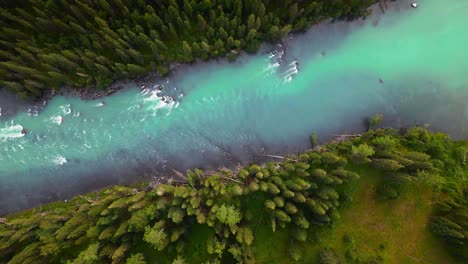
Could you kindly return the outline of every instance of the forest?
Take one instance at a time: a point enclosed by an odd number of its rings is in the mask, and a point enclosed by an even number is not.
[[[311,149],[302,153],[283,157],[279,155],[275,161],[216,171],[192,170],[185,173],[174,172],[173,179],[163,184],[142,183],[131,186],[116,186],[76,197],[68,201],[56,202],[2,218],[0,225],[0,263],[170,263],[174,264],[193,263],[403,263],[397,259],[397,253],[413,261],[428,254],[439,254],[445,263],[465,263],[468,259],[467,161],[468,141],[454,141],[444,134],[431,132],[420,126],[406,130],[373,129],[363,134],[317,146],[316,134],[311,135]],[[376,204],[383,213],[375,219],[379,230],[387,230],[382,225],[400,213],[404,217],[391,225],[381,241],[370,245],[367,236],[374,238],[377,233],[367,221],[377,210]],[[405,229],[420,232],[414,236],[418,245],[430,242],[418,258],[398,248],[412,238]],[[344,229],[348,231],[340,238],[332,238]],[[350,234],[361,225],[364,231]],[[390,236],[399,230],[405,235]],[[371,193],[365,197],[358,193]],[[410,206],[414,202],[422,203]]]
[[[21,98],[38,99],[47,92],[56,90],[63,86],[84,90],[96,88],[102,89],[116,80],[136,78],[154,72],[163,75],[167,74],[171,63],[187,63],[197,59],[206,60],[210,58],[227,57],[233,61],[241,50],[254,53],[259,47],[261,41],[279,42],[291,31],[302,31],[314,24],[328,18],[339,19],[351,19],[366,15],[367,9],[376,0],[317,0],[313,1],[295,0],[278,1],[270,0],[69,0],[33,0],[27,1],[3,0],[0,9],[0,86],[18,94]]]

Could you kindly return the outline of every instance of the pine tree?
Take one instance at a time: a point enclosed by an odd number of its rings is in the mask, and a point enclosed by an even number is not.
[[[379,114],[377,114],[369,118],[369,130],[371,130],[375,128],[375,126],[377,126],[383,119],[383,115]]]
[[[183,48],[185,60],[189,62],[193,60],[192,49],[189,44],[185,41],[183,41]]]
[[[289,7],[289,23],[292,24],[293,24],[296,19],[296,18],[298,14],[298,5],[299,4],[295,3]]]
[[[233,226],[240,222],[241,218],[240,211],[239,213],[238,209],[231,205],[222,204],[219,208],[216,213],[216,216],[219,221],[224,224],[231,226]]]
[[[257,39],[257,32],[255,29],[251,29],[248,34],[246,38],[247,45],[246,48],[247,51],[252,53],[257,51],[259,47],[259,43]]]
[[[143,239],[147,242],[152,245],[158,250],[160,251],[164,249],[168,245],[169,241],[167,234],[165,231],[164,226],[164,221],[158,221],[152,228],[148,227],[146,227]]]
[[[184,2],[183,6],[185,14],[190,18],[192,18],[193,13],[193,9],[191,4],[190,4],[189,0],[184,0]]]
[[[201,30],[205,30],[205,29],[207,25],[207,24],[204,18],[199,14],[197,15],[198,23],[198,24]]]
[[[202,55],[201,55],[203,59],[207,59],[209,57],[211,50],[211,48],[209,44],[208,44],[204,41],[201,42]]]
[[[214,47],[216,51],[217,51],[219,55],[224,54],[226,52],[224,48],[224,44],[222,40],[220,39],[219,39],[215,42]]]
[[[145,264],[148,262],[146,262],[144,257],[143,254],[139,253],[132,255],[126,260],[126,263],[129,264]]]
[[[77,258],[70,262],[68,263],[73,264],[81,264],[98,263],[99,259],[98,254],[99,243],[94,243],[90,245],[86,248],[86,249],[80,252]]]
[[[132,64],[127,64],[127,69],[129,73],[133,76],[141,75],[146,73],[148,71],[143,67],[138,65]]]
[[[175,23],[178,17],[179,19],[180,15],[178,11],[175,7],[171,5],[171,6],[168,7],[168,15],[171,22],[172,20],[172,23]]]

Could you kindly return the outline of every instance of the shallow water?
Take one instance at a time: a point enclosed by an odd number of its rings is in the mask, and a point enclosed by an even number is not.
[[[0,116],[3,125],[0,129],[0,214],[14,211],[52,200],[61,199],[110,184],[131,182],[145,178],[160,177],[160,173],[174,168],[180,170],[198,166],[210,168],[248,162],[265,154],[300,151],[307,148],[308,135],[315,130],[322,141],[344,131],[361,131],[365,129],[365,118],[375,113],[383,113],[386,118],[384,125],[399,127],[426,123],[457,138],[468,137],[468,54],[466,50],[468,43],[468,0],[452,0],[449,4],[439,0],[421,0],[418,9],[408,8],[410,1],[400,0],[384,16],[374,15],[363,21],[324,23],[287,41],[287,46],[270,48],[256,56],[243,56],[237,63],[213,62],[183,67],[175,71],[172,77],[140,87],[130,87],[98,101],[92,101],[56,96],[41,112],[37,107],[8,116]],[[29,132],[25,135],[21,134],[22,127]],[[0,98],[0,107],[7,105]]]

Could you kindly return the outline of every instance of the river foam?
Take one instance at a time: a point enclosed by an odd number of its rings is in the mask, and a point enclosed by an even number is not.
[[[122,184],[144,179],[152,179],[166,173],[170,178],[172,169],[182,170],[195,167],[214,168],[220,166],[230,166],[265,159],[264,155],[300,151],[308,147],[308,137],[312,131],[316,131],[321,142],[343,131],[359,132],[368,128],[365,119],[370,115],[381,112],[385,117],[384,125],[400,127],[426,123],[457,138],[468,137],[468,54],[464,51],[468,38],[465,27],[468,22],[466,0],[453,0],[450,5],[438,0],[424,0],[417,9],[410,8],[410,1],[400,0],[383,16],[377,14],[352,22],[326,22],[314,27],[306,33],[295,35],[282,46],[265,46],[256,56],[240,56],[236,62],[228,64],[226,60],[205,62],[176,68],[169,78],[131,86],[99,101],[88,101],[72,97],[56,96],[36,116],[21,108],[16,114],[0,117],[6,125],[2,133],[11,136],[0,138],[0,214],[14,211],[52,200],[66,199],[75,194],[96,189],[109,184]],[[9,100],[3,100],[0,95],[0,106],[4,113]],[[29,132],[25,135],[19,135],[23,127]]]
[[[16,124],[10,124],[12,125],[7,125],[3,128],[0,128],[0,139],[4,139],[2,140],[5,141],[9,139],[19,138],[24,136],[25,135],[21,132],[23,131],[23,127],[20,125]]]

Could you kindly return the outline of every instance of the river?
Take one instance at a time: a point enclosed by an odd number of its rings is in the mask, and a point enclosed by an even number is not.
[[[419,124],[428,124],[434,129],[449,133],[454,138],[468,138],[468,31],[468,0],[419,0],[419,8],[410,8],[410,1],[401,0],[394,3],[384,16],[379,9],[364,20],[332,23],[328,21],[314,27],[304,34],[295,34],[281,46],[264,46],[259,54],[252,56],[243,55],[235,63],[229,64],[225,60],[205,62],[179,67],[167,78],[146,83],[139,86],[131,84],[111,96],[96,100],[84,100],[74,97],[56,96],[42,109],[14,104],[17,109],[12,109],[11,96],[0,93],[0,122],[0,215],[55,200],[63,199],[112,184],[124,184],[146,179],[170,177],[171,169],[184,170],[195,167],[214,168],[261,160],[264,154],[289,153],[307,149],[309,134],[315,130],[322,142],[344,131],[362,131],[366,129],[366,118],[375,113],[382,113],[386,117],[383,126],[404,127]],[[29,132],[25,135],[21,133],[23,127]]]

